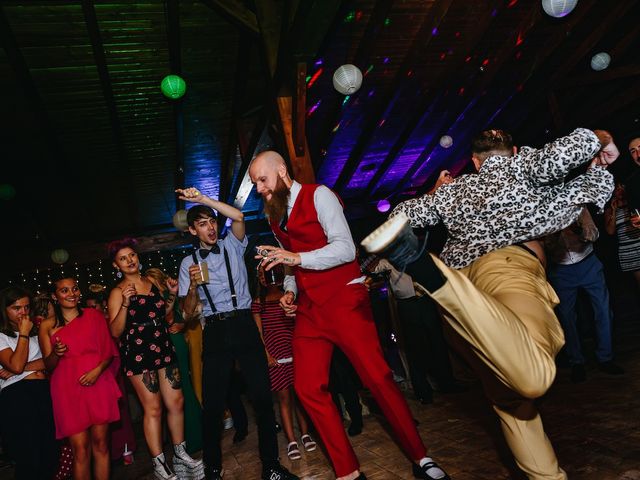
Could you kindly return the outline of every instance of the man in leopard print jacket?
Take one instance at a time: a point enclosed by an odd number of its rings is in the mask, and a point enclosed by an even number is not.
[[[448,228],[449,238],[440,259],[427,254],[406,267],[409,274],[420,283],[440,307],[448,343],[468,361],[482,381],[484,390],[500,419],[504,435],[520,468],[532,479],[559,480],[567,478],[544,431],[534,400],[545,393],[555,378],[555,356],[564,343],[563,332],[553,310],[559,299],[546,280],[543,251],[536,239],[560,230],[574,222],[585,204],[592,203],[602,208],[612,193],[614,186],[613,177],[605,168],[619,156],[615,145],[607,132],[579,129],[539,149],[523,148],[518,152],[513,146],[510,135],[500,130],[489,130],[481,133],[473,142],[472,159],[478,171],[477,175],[465,175],[439,187],[433,194],[403,202],[394,209],[392,217],[402,213],[407,214],[411,227],[425,227],[441,222]],[[569,181],[565,180],[571,171],[590,162],[588,170]]]

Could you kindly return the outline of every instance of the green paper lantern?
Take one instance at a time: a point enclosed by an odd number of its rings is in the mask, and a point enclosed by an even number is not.
[[[185,94],[186,90],[186,83],[183,78],[177,75],[172,74],[165,76],[161,82],[161,90],[164,95],[169,98],[175,100],[181,98]]]
[[[14,198],[16,194],[16,190],[12,185],[8,184],[0,184],[0,199],[3,200],[10,200]]]

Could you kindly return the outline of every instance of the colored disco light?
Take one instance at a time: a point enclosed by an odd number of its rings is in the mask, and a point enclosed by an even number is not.
[[[319,68],[314,74],[308,82],[308,88],[311,88],[316,81],[323,72],[323,68]]]
[[[384,199],[377,202],[377,210],[382,213],[384,213],[390,210],[391,206],[390,202],[386,199]]]
[[[346,95],[342,103],[342,106],[346,106],[344,105],[349,101],[350,97],[350,95]]]
[[[310,107],[307,113],[307,117],[309,117],[314,114],[317,109],[318,109],[320,105],[322,100],[318,100],[312,107]]]

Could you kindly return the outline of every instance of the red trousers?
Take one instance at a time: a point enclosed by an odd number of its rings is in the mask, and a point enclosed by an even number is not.
[[[411,461],[418,461],[426,455],[426,449],[417,431],[412,415],[402,394],[393,380],[391,372],[383,356],[373,319],[368,292],[362,284],[345,285],[337,295],[324,305],[313,304],[302,292],[299,298],[293,342],[294,358],[294,383],[295,389],[304,407],[310,416],[332,461],[337,477],[344,476],[358,469],[359,464],[344,429],[342,419],[328,390],[329,368],[334,346],[338,346],[347,356],[365,385],[369,389],[388,420],[400,444]]]

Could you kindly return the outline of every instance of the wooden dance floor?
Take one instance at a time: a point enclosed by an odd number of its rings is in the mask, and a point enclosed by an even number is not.
[[[617,359],[627,372],[624,376],[608,376],[598,371],[593,364],[589,365],[587,382],[572,385],[567,368],[560,368],[555,384],[540,402],[540,409],[548,435],[556,449],[561,464],[572,480],[640,480],[640,317],[637,308],[626,305],[627,315],[617,312],[618,327],[615,333]],[[415,417],[419,422],[419,429],[433,456],[455,480],[525,479],[516,468],[501,435],[497,419],[484,397],[477,383],[471,383],[470,390],[462,394],[436,395],[434,404],[425,406],[414,401],[410,389],[405,392]],[[412,479],[410,464],[388,434],[383,417],[373,414],[365,417],[364,432],[352,440],[364,471],[371,480]],[[249,437],[239,445],[232,445],[233,430],[225,432],[223,443],[225,480],[256,480],[261,477],[255,425],[251,423]],[[279,434],[282,463],[303,480],[335,479],[323,451],[304,453],[301,460],[290,462],[286,455],[286,442],[283,435]],[[112,479],[152,479],[149,457],[144,448],[144,440],[140,438],[134,464],[129,466],[114,465]],[[5,467],[0,472],[0,480],[13,478],[12,467]],[[587,341],[585,350],[593,351],[593,341]],[[136,427],[141,437],[140,423]]]

